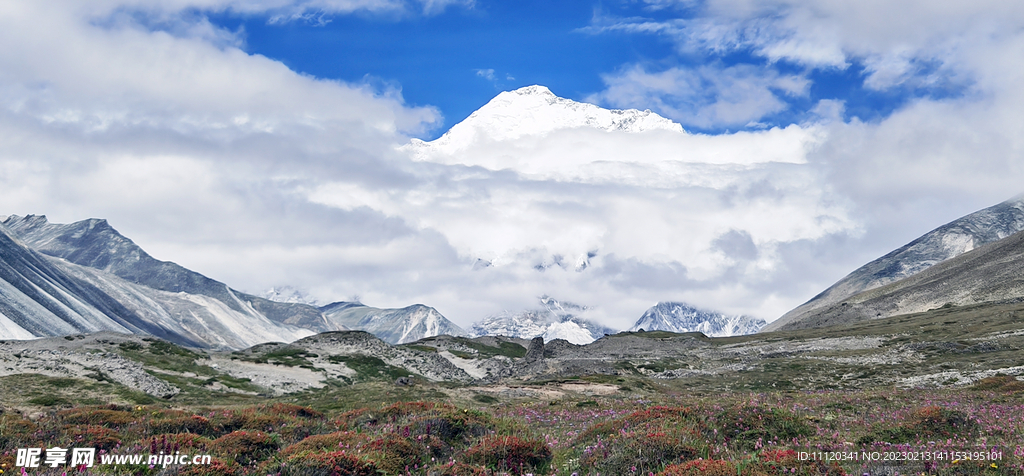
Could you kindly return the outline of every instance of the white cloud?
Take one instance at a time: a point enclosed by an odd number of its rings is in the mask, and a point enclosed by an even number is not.
[[[494,69],[478,69],[475,71],[476,75],[489,81],[495,81],[495,73]]]
[[[552,127],[563,122],[576,123],[564,114],[586,115],[587,108],[558,101],[549,103],[506,93],[433,144],[407,148],[420,162],[409,169],[422,178],[415,186],[372,186],[349,181],[329,182],[307,191],[312,202],[347,210],[369,209],[401,220],[412,228],[439,234],[462,264],[452,278],[473,289],[473,298],[483,302],[480,307],[495,313],[497,304],[513,309],[531,305],[536,295],[547,294],[597,307],[595,312],[613,326],[628,327],[653,301],[677,299],[732,312],[744,312],[773,317],[787,310],[771,292],[754,296],[779,273],[789,278],[777,248],[787,243],[818,240],[858,229],[858,221],[847,214],[847,204],[824,183],[819,170],[805,160],[822,138],[817,128],[800,126],[717,136],[696,135],[666,128],[637,132],[608,131],[590,126]],[[533,130],[508,136],[496,128],[507,127],[511,111],[526,111]],[[745,238],[746,253],[735,254],[735,235]],[[491,263],[490,267],[472,269],[477,259]],[[589,267],[578,273],[577,266],[589,256]],[[449,297],[434,295],[431,302],[444,303]]]
[[[657,23],[633,21],[599,26],[675,35],[681,48],[727,51],[748,48],[767,59],[829,69],[857,62],[867,66],[866,85],[880,90],[907,85],[958,84],[964,93],[944,99],[917,99],[875,123],[843,122],[843,98],[821,100],[808,115],[813,121],[788,127],[711,136],[662,130],[633,134],[575,127],[483,137],[464,148],[413,162],[398,147],[439,122],[438,110],[405,106],[399,91],[304,76],[271,59],[239,50],[240,35],[211,25],[192,9],[275,15],[427,11],[470,2],[121,1],[9,2],[0,5],[0,45],[0,71],[0,214],[45,213],[60,223],[101,216],[160,259],[170,259],[251,292],[290,283],[325,301],[358,294],[369,304],[388,306],[429,303],[462,325],[492,312],[529,306],[542,293],[595,306],[608,324],[626,327],[656,300],[683,300],[727,311],[775,318],[854,268],[948,220],[1019,193],[1024,174],[1024,123],[1021,112],[1024,49],[1019,8],[1013,4],[849,2],[707,2],[696,19]],[[659,69],[631,64],[605,77],[608,87],[592,99],[622,107],[657,108],[690,126],[743,126],[783,109],[790,97],[806,97],[810,85],[803,74],[783,74],[766,65]],[[590,254],[590,267],[577,273],[575,263]],[[494,263],[473,271],[477,257]],[[919,20],[904,24],[909,11]]]
[[[253,292],[288,273],[281,256],[267,255],[255,262],[247,260],[288,247],[309,249],[335,242],[386,248],[389,241],[411,234],[403,223],[370,211],[342,213],[309,204],[294,191],[312,181],[341,177],[391,183],[406,176],[389,164],[396,144],[439,123],[439,114],[435,109],[406,107],[398,90],[379,90],[368,85],[318,79],[291,71],[279,62],[238,50],[229,33],[212,28],[205,19],[173,10],[187,7],[228,8],[229,3],[200,3],[16,2],[0,6],[0,44],[19,46],[0,49],[0,195],[6,213],[44,213],[60,223],[101,216],[161,259],[171,259]],[[153,14],[149,19],[113,15],[120,7]],[[415,239],[434,254],[445,244]],[[304,285],[325,277],[319,271],[295,284]],[[317,269],[313,261],[293,263],[296,269]]]
[[[739,65],[726,67],[707,65],[694,68],[675,67],[656,72],[650,72],[640,65],[632,65],[616,73],[602,76],[606,86],[605,90],[588,98],[589,101],[606,104],[619,108],[650,108],[683,124],[703,128],[741,126],[770,114],[785,110],[788,106],[779,96],[806,96],[810,83],[806,78],[795,75],[782,75],[772,69],[747,65]]]

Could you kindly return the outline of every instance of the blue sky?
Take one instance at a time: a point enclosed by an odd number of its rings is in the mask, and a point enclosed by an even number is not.
[[[463,119],[502,91],[535,84],[544,84],[563,97],[580,99],[603,88],[600,75],[630,61],[662,58],[671,54],[672,46],[667,40],[647,35],[610,34],[594,35],[577,30],[590,24],[596,6],[583,2],[478,2],[471,8],[453,6],[438,14],[395,14],[325,15],[326,24],[303,20],[268,25],[266,16],[219,15],[214,22],[231,29],[245,28],[245,50],[280,60],[293,69],[317,76],[357,82],[365,78],[398,84],[407,102],[414,105],[431,105],[440,108],[445,117],[444,129]]]
[[[755,54],[751,46],[721,51],[681,50],[672,38],[664,34],[598,30],[594,27],[622,22],[660,22],[697,17],[697,7],[658,8],[639,2],[512,2],[478,1],[469,6],[453,5],[440,12],[366,12],[354,14],[307,13],[308,18],[285,22],[271,21],[272,15],[240,14],[231,10],[208,15],[215,25],[241,33],[245,51],[273,58],[304,74],[353,82],[367,81],[382,87],[398,87],[409,105],[438,107],[445,123],[421,136],[431,140],[473,112],[499,92],[535,84],[545,85],[562,97],[585,101],[607,87],[602,78],[632,64],[642,64],[656,71],[674,67],[693,68],[708,64],[724,67],[746,64],[808,78],[809,90],[801,95],[779,95],[787,107],[758,117],[755,124],[685,124],[688,130],[710,133],[793,124],[808,121],[808,112],[822,99],[836,99],[845,102],[844,120],[878,121],[913,98],[954,96],[961,93],[964,85],[924,85],[875,90],[864,87],[865,67],[855,56],[844,67],[805,65],[783,59],[773,61]],[[651,109],[669,117],[673,115],[653,103],[597,101],[605,106]]]
[[[59,223],[102,217],[157,258],[173,261],[251,293],[288,284],[326,302],[354,298],[382,308],[426,303],[462,326],[495,313],[533,308],[542,294],[591,307],[594,319],[624,329],[657,301],[682,301],[710,309],[774,320],[858,267],[953,219],[1024,193],[1024,2],[931,0],[839,2],[831,0],[606,0],[599,2],[501,2],[474,0],[25,0],[0,7],[0,214],[44,214]],[[412,139],[434,139],[505,90],[541,84],[562,97],[607,108],[651,109],[689,132],[656,121],[655,131],[622,132],[605,123],[605,111],[548,97],[508,95],[445,143],[419,144]],[[598,126],[584,126],[579,114],[589,114]]]

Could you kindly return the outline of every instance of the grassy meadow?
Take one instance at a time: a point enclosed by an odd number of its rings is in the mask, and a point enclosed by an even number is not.
[[[249,402],[195,399],[191,404],[164,402],[112,389],[110,404],[77,404],[72,400],[94,398],[105,389],[82,386],[79,393],[68,392],[75,379],[15,376],[0,380],[9,390],[14,383],[31,392],[17,409],[7,409],[0,417],[0,467],[6,475],[23,472],[15,466],[18,447],[95,447],[103,454],[210,454],[211,465],[97,465],[93,467],[26,468],[26,474],[223,475],[700,475],[861,475],[865,474],[952,475],[1024,475],[1024,382],[1005,376],[991,377],[967,389],[899,389],[792,391],[721,394],[695,392],[678,385],[624,379],[613,394],[562,393],[555,398],[514,397],[423,382],[406,389],[381,380],[275,398],[251,396]],[[523,386],[518,389],[540,391],[558,384],[595,384],[594,379],[573,379]],[[1002,454],[995,460],[954,457],[964,451]]]

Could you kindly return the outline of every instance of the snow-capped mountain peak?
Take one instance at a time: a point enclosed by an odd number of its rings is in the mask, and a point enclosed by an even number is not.
[[[674,302],[660,302],[648,309],[629,331],[633,332],[643,329],[647,331],[660,330],[679,333],[690,332],[699,332],[712,337],[721,337],[750,334],[755,333],[767,323],[763,320],[741,315],[730,316],[717,312],[701,310],[684,303]]]
[[[444,317],[436,309],[421,304],[417,304],[398,309],[384,309],[367,306],[357,302],[342,302],[330,303],[320,308],[327,320],[335,326],[366,331],[391,344],[399,344],[411,342],[427,337],[441,335],[463,336],[467,334],[464,330]]]
[[[556,300],[548,296],[541,296],[539,300],[542,308],[512,312],[507,311],[489,316],[473,325],[470,330],[471,336],[502,336],[529,339],[540,336],[546,341],[562,339],[574,344],[588,344],[607,334],[615,333],[616,331],[584,318],[589,308],[574,303]]]
[[[514,140],[526,136],[540,136],[559,129],[586,127],[610,132],[617,131],[632,133],[659,130],[684,133],[682,126],[649,110],[642,111],[634,109],[621,110],[605,109],[593,104],[578,102],[557,96],[544,86],[535,85],[501,93],[466,119],[454,126],[440,138],[430,142],[415,139],[407,146],[416,158],[426,160],[436,153],[448,154],[460,151],[479,141],[501,141]]]
[[[290,286],[278,286],[270,288],[259,296],[265,299],[283,303],[293,303],[306,304],[317,307],[321,305],[318,300],[310,296],[303,291]]]

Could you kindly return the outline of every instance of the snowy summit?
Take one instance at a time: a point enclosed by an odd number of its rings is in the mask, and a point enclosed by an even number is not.
[[[684,303],[674,302],[660,302],[645,312],[629,331],[634,332],[642,329],[646,331],[658,330],[681,333],[690,332],[700,332],[711,337],[722,337],[751,334],[755,333],[767,324],[764,320],[742,315],[730,316],[716,312],[701,310]]]
[[[605,109],[593,104],[578,102],[557,96],[544,86],[534,85],[515,90],[502,92],[463,121],[457,124],[439,138],[430,142],[414,139],[409,146],[416,158],[423,160],[434,153],[451,154],[464,150],[478,140],[502,141],[513,140],[528,136],[539,136],[555,130],[586,127],[610,132],[615,131],[634,133],[657,130],[684,133],[682,126],[649,110],[640,111],[635,109],[617,110]]]

